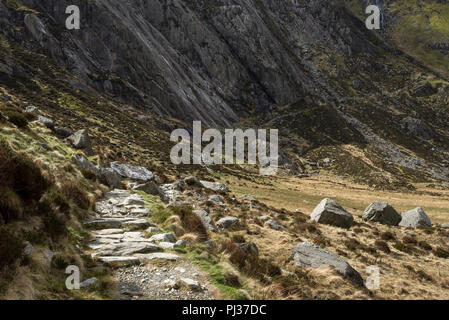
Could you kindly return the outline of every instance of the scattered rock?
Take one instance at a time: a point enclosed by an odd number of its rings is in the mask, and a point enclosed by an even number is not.
[[[177,241],[172,233],[160,233],[162,234],[157,234],[152,236],[149,240],[151,242],[165,242],[174,243]]]
[[[223,204],[224,202],[222,198],[218,195],[212,195],[208,198],[208,202],[209,201],[219,204]]]
[[[54,124],[53,120],[50,119],[46,117],[42,116],[38,116],[38,121],[48,128],[50,129],[54,129],[55,124]]]
[[[142,184],[138,184],[132,188],[133,190],[138,191],[142,191],[148,194],[153,195],[159,196],[163,202],[167,203],[169,200],[169,198],[164,191],[160,189],[154,181],[149,181],[149,182]]]
[[[74,147],[78,149],[84,150],[88,156],[92,156],[94,154],[92,148],[87,128],[76,132],[71,135],[66,139],[71,142]]]
[[[257,202],[259,201],[255,198],[251,196],[247,195],[244,195],[240,197],[243,200],[253,202]]]
[[[28,256],[32,254],[36,250],[32,244],[30,242],[26,241],[25,243],[25,247],[23,251],[24,255]]]
[[[271,219],[267,221],[266,220],[265,225],[266,225],[275,230],[280,230],[281,228],[281,227],[275,220]]]
[[[449,229],[449,223],[443,223],[441,226],[441,228],[448,229]]]
[[[224,229],[232,229],[237,227],[240,225],[239,220],[237,217],[223,217],[225,218],[221,218],[217,223],[217,226]]]
[[[217,232],[218,230],[214,222],[209,215],[205,210],[193,210],[193,213],[197,215],[201,220],[204,226],[208,231]]]
[[[113,162],[110,167],[123,177],[128,178],[134,180],[144,181],[144,182],[152,180],[154,176],[152,172],[145,168],[144,167],[136,166],[128,164],[122,164],[118,162]]]
[[[183,248],[187,246],[188,242],[184,240],[178,240],[175,244],[175,248]]]
[[[72,160],[77,164],[80,169],[86,169],[90,170],[96,174],[97,176],[98,174],[98,168],[87,159],[84,156],[76,154],[72,154]]]
[[[422,226],[429,227],[433,226],[430,219],[423,210],[422,208],[418,207],[402,214],[402,219],[400,223],[399,222],[399,226],[408,227],[417,227]]]
[[[175,287],[180,288],[184,287],[191,290],[196,291],[201,291],[202,289],[202,288],[199,282],[195,280],[188,278],[180,278],[176,283]]]
[[[37,116],[38,116],[38,109],[34,106],[28,106],[27,108],[26,106],[25,113],[29,113],[34,115]]]
[[[310,217],[310,219],[319,223],[326,224],[336,226],[344,228],[348,228],[352,226],[354,221],[353,216],[344,209],[337,203],[333,200],[328,198],[324,198],[320,203],[313,211]]]
[[[365,210],[363,214],[362,219],[368,221],[376,222],[387,225],[397,226],[401,220],[401,216],[397,212],[391,205],[385,202],[374,202],[368,206]]]
[[[146,232],[151,233],[160,233],[163,231],[156,227],[148,227],[150,228],[146,229]]]
[[[363,280],[359,273],[354,269],[344,260],[333,253],[324,249],[320,248],[312,243],[308,242],[304,242],[293,247],[291,251],[291,256],[293,259],[295,265],[299,267],[313,268],[317,268],[325,266],[331,266],[335,267],[336,271],[343,275],[346,278],[350,279],[359,285],[363,285]]]
[[[218,182],[214,182],[204,181],[202,179],[201,183],[204,187],[205,188],[213,191],[217,193],[224,193],[229,192],[229,188],[225,185],[222,183]]]
[[[80,288],[86,288],[90,286],[98,281],[98,278],[94,277],[93,277],[91,278],[90,278],[80,283]]]

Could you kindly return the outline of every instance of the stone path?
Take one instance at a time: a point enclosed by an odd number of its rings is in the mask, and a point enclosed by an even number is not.
[[[208,288],[209,284],[204,274],[195,266],[178,254],[173,249],[185,247],[185,242],[176,240],[172,234],[160,232],[148,238],[149,233],[153,234],[158,227],[151,222],[151,211],[146,207],[147,203],[139,194],[132,194],[127,190],[120,190],[116,189],[108,193],[105,198],[97,202],[95,215],[83,223],[91,230],[91,238],[89,243],[90,253],[93,258],[116,269],[113,275],[119,285],[120,299],[150,299],[154,300],[169,299],[202,299],[215,299]]]

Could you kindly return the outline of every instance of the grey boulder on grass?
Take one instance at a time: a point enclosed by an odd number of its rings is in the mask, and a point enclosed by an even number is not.
[[[359,285],[363,285],[363,280],[360,274],[354,269],[344,260],[330,251],[321,248],[309,242],[303,242],[293,247],[291,251],[291,257],[295,265],[299,267],[314,268],[329,266],[333,266],[338,273]]]
[[[348,228],[352,226],[354,221],[353,216],[349,213],[336,202],[333,199],[325,198],[317,205],[313,211],[310,216],[311,220],[315,221],[322,224],[326,224],[344,228]]]
[[[417,227],[421,226],[426,227],[431,227],[432,225],[430,218],[425,213],[422,208],[418,207],[416,208],[411,210],[404,213],[402,213],[402,219],[400,223],[399,222],[399,226],[408,227]]]
[[[397,226],[401,220],[401,216],[389,203],[383,202],[378,201],[371,204],[366,208],[363,214],[362,219],[368,221],[376,222],[387,225]]]

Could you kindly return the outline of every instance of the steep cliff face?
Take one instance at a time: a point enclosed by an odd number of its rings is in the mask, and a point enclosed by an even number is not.
[[[445,2],[434,0],[408,2],[404,0],[380,1],[384,21],[382,31],[368,30],[364,23],[367,0],[328,1],[246,0],[195,1],[191,0],[57,0],[5,0],[0,3],[0,81],[40,106],[50,106],[53,113],[63,104],[72,108],[66,95],[70,91],[81,93],[84,105],[95,106],[98,95],[110,101],[133,105],[143,112],[150,112],[169,120],[178,119],[186,123],[157,125],[167,131],[176,126],[188,126],[192,120],[200,120],[208,126],[255,125],[281,129],[282,152],[303,158],[340,158],[340,163],[350,163],[345,157],[356,159],[365,170],[351,170],[357,166],[344,166],[335,171],[362,177],[363,182],[390,184],[392,177],[403,176],[414,181],[419,180],[424,176],[437,179],[447,179],[449,171],[445,166],[449,148],[448,113],[449,83],[434,69],[447,70],[434,58],[444,55],[446,29],[442,28],[440,22],[446,20]],[[431,38],[429,46],[413,48],[414,38],[406,32],[410,19],[421,12],[431,13],[428,24],[439,33]],[[73,4],[81,8],[81,30],[66,30],[65,23],[67,18],[66,7]],[[427,34],[427,29],[412,28],[419,39]],[[356,145],[357,152],[342,151],[347,145]],[[108,118],[108,108],[104,106],[97,111]],[[82,109],[78,115],[80,121],[89,115]],[[433,134],[422,136],[422,127]],[[73,120],[59,113],[60,120]],[[156,117],[139,114],[147,120]],[[437,14],[432,8],[442,9]]]
[[[238,114],[243,115],[255,110],[264,111],[275,105],[284,105],[321,89],[314,83],[321,80],[322,75],[316,74],[314,66],[304,61],[303,57],[313,46],[320,45],[343,54],[376,50],[369,41],[370,37],[364,29],[361,22],[352,17],[344,7],[336,1],[315,0],[306,2],[273,0],[267,1],[253,0],[197,1],[175,0],[134,0],[130,1],[108,0],[83,1],[23,0],[21,4],[33,10],[7,10],[2,3],[2,29],[4,33],[26,42],[29,48],[48,55],[82,81],[98,89],[127,101],[152,109],[157,113],[171,116],[189,121],[195,119],[202,120],[210,125],[224,125],[237,120]],[[65,8],[71,4],[79,4],[81,11],[81,30],[65,30]],[[26,27],[18,31],[15,26]]]

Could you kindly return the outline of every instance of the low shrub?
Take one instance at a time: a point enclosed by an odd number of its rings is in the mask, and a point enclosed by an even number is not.
[[[0,227],[0,271],[2,271],[6,268],[11,266],[21,259],[23,255],[24,243],[3,226],[4,227]]]
[[[402,238],[402,242],[406,244],[416,245],[417,243],[417,241],[415,237],[409,236],[405,236]]]
[[[391,232],[389,231],[385,231],[380,234],[382,240],[388,241],[389,240],[394,240],[396,239],[395,235]]]
[[[91,207],[91,202],[89,198],[87,193],[83,190],[76,184],[71,181],[67,181],[62,185],[61,190],[63,194],[67,199],[71,199],[75,205],[82,209],[87,210]]]
[[[448,251],[445,249],[441,247],[439,247],[434,250],[435,257],[436,256],[442,258],[449,258],[449,251]]]
[[[375,248],[386,253],[390,253],[391,251],[388,245],[385,241],[380,240],[376,240],[375,243]]]
[[[418,241],[418,246],[423,249],[429,251],[433,250],[432,249],[432,246],[430,245],[425,241],[420,241],[419,243]]]
[[[5,112],[5,114],[6,118],[7,116],[9,122],[13,123],[15,125],[19,128],[23,128],[27,126],[28,124],[28,120],[24,114],[16,111],[9,111]]]
[[[13,219],[17,219],[22,217],[23,210],[22,201],[15,192],[8,188],[0,187],[0,223],[4,223],[6,224]]]
[[[49,186],[49,183],[42,174],[41,170],[24,154],[15,152],[4,139],[0,139],[0,185],[11,189],[24,200],[27,201],[31,200],[38,201],[43,194],[45,193]]]
[[[200,217],[193,213],[191,208],[182,206],[183,207],[178,207],[172,208],[173,212],[180,217],[184,230],[188,233],[193,233],[198,234],[201,240],[207,240],[208,236],[207,231],[202,222]]]
[[[82,169],[81,172],[84,178],[89,179],[87,180],[95,181],[97,180],[97,176],[96,175],[92,170],[88,169]]]

